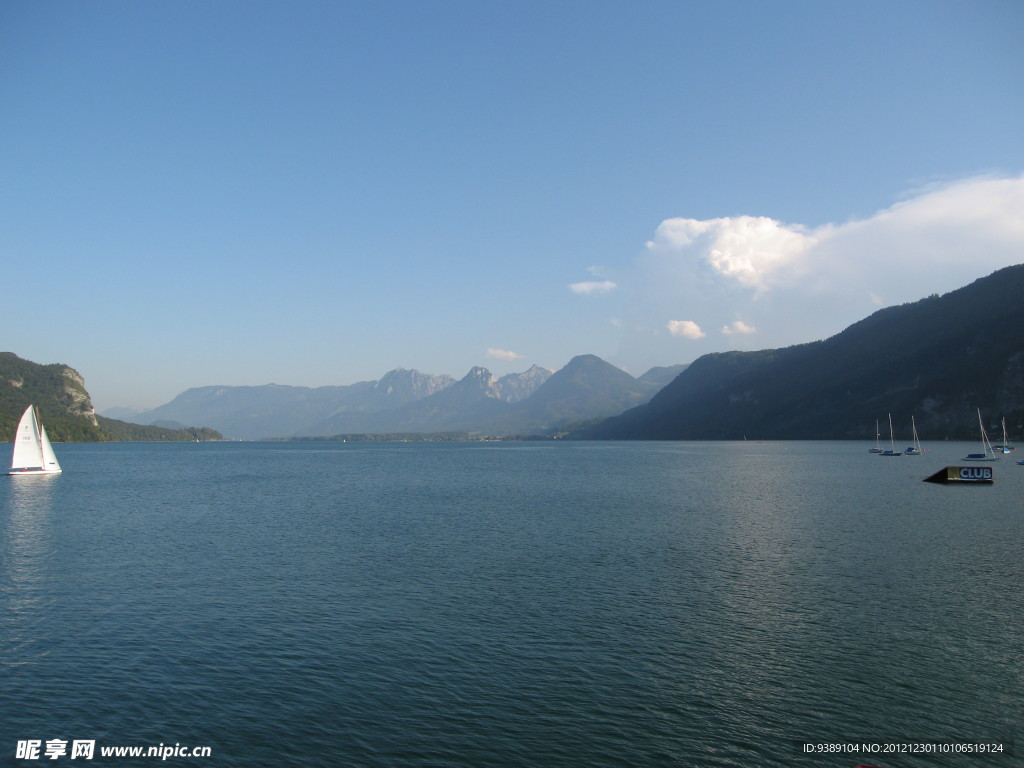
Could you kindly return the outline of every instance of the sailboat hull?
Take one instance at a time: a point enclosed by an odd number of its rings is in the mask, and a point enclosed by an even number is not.
[[[12,476],[27,475],[44,475],[59,474],[63,471],[60,468],[55,470],[38,468],[27,468],[23,469],[12,469],[7,472],[7,474]]]

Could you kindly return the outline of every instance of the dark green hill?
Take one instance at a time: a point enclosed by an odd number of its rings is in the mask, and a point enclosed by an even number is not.
[[[908,440],[912,413],[923,439],[977,437],[977,407],[993,425],[1004,415],[1011,430],[1018,435],[1024,414],[1024,265],[1006,268],[950,293],[879,311],[827,340],[775,350],[720,353],[702,356],[646,404],[580,432],[577,437],[604,439],[783,439],[859,438],[873,439],[876,418],[884,423],[891,412],[901,440]]]
[[[205,429],[166,430],[154,427],[142,427],[96,416],[82,376],[75,370],[63,364],[43,365],[25,360],[10,352],[1,352],[0,357],[0,441],[10,442],[13,438],[19,419],[29,405],[33,404],[37,407],[50,439],[55,442],[87,442],[129,440],[196,440],[222,439],[218,433]]]

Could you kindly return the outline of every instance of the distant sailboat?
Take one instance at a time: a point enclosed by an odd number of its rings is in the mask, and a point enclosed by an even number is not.
[[[905,450],[905,455],[912,456],[922,455],[924,451],[921,445],[916,428],[916,423],[912,414],[912,445]]]
[[[31,404],[24,413],[19,423],[15,437],[10,475],[23,475],[56,474],[62,471],[43,426],[37,416],[35,407]]]
[[[876,446],[869,449],[869,453],[881,454],[883,451],[880,445],[880,434],[878,422],[876,419]]]
[[[1008,454],[1016,449],[1010,442],[1007,435],[1005,417],[1001,419],[1002,433],[1002,444],[995,447],[998,450],[1005,454]]]
[[[895,452],[894,437],[891,416],[891,412],[889,415],[890,436],[891,442],[891,449],[884,451],[879,455],[883,456],[903,456],[902,452]]]
[[[996,455],[988,438],[984,428],[979,407],[978,412],[978,418],[982,444],[982,453],[972,453],[963,458],[963,460],[970,461],[993,461],[998,460],[1002,457]]]

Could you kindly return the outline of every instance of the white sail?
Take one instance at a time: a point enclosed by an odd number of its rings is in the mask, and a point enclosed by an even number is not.
[[[26,410],[19,423],[15,437],[10,474],[37,474],[62,472],[45,432],[37,418],[34,406],[30,405]]]
[[[43,460],[43,468],[48,472],[60,472],[61,469],[51,444],[47,436],[44,425],[40,424],[41,449]]]
[[[44,466],[38,427],[34,406],[29,406],[23,415],[19,423],[15,439],[11,468],[35,468]]]

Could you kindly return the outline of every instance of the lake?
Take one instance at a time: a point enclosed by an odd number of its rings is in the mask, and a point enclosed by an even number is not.
[[[921,457],[882,458],[853,442],[695,443],[223,443],[56,445],[62,476],[0,478],[0,756],[11,765],[47,764],[47,741],[68,741],[56,764],[71,763],[71,741],[95,742],[94,765],[138,763],[100,754],[101,746],[209,747],[210,757],[171,756],[167,765],[408,767],[801,766],[1014,766],[1024,758],[959,752],[804,752],[802,744],[1002,743],[1007,751],[1020,728],[1024,623],[1022,567],[1024,468],[1008,457],[995,464],[995,484],[979,487],[931,485],[921,479],[977,448],[973,444],[939,443]],[[38,760],[17,758],[30,740],[41,742]]]

